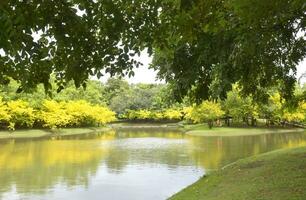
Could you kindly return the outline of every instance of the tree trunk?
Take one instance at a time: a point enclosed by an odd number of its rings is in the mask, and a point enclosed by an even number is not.
[[[251,121],[252,125],[252,126],[256,126],[257,124],[256,118],[252,117],[252,123]]]
[[[208,123],[209,129],[212,129],[213,125],[213,121],[211,120],[209,120]]]
[[[229,128],[230,126],[230,118],[228,117],[226,117],[226,123]]]

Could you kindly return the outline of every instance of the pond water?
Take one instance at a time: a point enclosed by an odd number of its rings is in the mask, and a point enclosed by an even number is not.
[[[241,158],[277,149],[306,145],[306,133],[293,133],[271,134],[252,136],[224,137],[199,137],[186,135],[177,131],[136,129],[132,130],[124,130],[78,136],[73,136],[62,138],[48,138],[32,140],[0,140],[0,199],[7,200],[48,200],[87,199],[94,200],[98,199],[115,200],[154,200],[165,199],[194,182],[206,173],[224,166]]]

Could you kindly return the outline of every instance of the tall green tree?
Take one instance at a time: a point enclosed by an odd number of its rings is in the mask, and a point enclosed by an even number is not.
[[[227,117],[227,122],[229,126],[230,124],[229,117],[231,117],[234,121],[238,122],[242,120],[242,121],[248,125],[250,124],[248,119],[251,119],[251,125],[255,125],[256,118],[258,117],[258,108],[257,104],[253,101],[251,97],[247,96],[248,97],[244,97],[240,95],[240,91],[236,84],[235,84],[230,92],[227,93],[227,97],[223,102],[223,107]]]
[[[51,72],[55,74],[59,90],[65,87],[70,80],[74,80],[76,87],[84,85],[89,76],[94,75],[100,77],[105,73],[133,76],[132,69],[139,65],[134,56],[146,48],[150,54],[154,51],[154,61],[152,67],[158,71],[160,77],[175,85],[177,99],[181,99],[187,94],[191,94],[198,103],[203,99],[220,97],[225,98],[227,93],[231,88],[231,84],[238,82],[244,94],[251,94],[254,99],[259,100],[266,98],[265,89],[280,85],[279,93],[288,100],[292,96],[295,82],[296,65],[306,56],[305,33],[305,0],[275,0],[271,1],[263,0],[226,0],[222,1],[210,0],[144,0],[140,1],[128,0],[72,0],[62,1],[52,0],[48,1],[38,0],[21,1],[17,0],[2,0],[0,6],[0,49],[5,52],[0,59],[0,79],[3,84],[7,83],[9,77],[19,81],[22,86],[20,90],[34,87],[39,83],[43,83],[48,91],[51,87],[49,81]],[[41,33],[37,41],[32,37],[33,33]]]
[[[305,5],[303,0],[293,0],[287,1],[277,0],[273,1],[259,0],[254,1],[232,0],[221,1],[207,0],[167,1],[167,8],[162,11],[160,15],[162,31],[160,35],[164,43],[156,43],[152,67],[158,71],[159,77],[165,79],[176,86],[177,97],[180,98],[187,94],[194,96],[196,102],[200,103],[202,98],[215,97],[225,98],[233,83],[237,82],[241,87],[243,94],[248,95],[252,94],[252,98],[259,100],[267,99],[266,89],[278,86],[281,96],[288,99],[292,96],[295,82],[296,66],[305,56],[306,52],[305,33]]]

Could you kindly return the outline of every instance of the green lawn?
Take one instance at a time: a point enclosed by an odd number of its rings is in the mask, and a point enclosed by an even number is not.
[[[57,129],[53,130],[53,133],[64,136],[71,135],[78,135],[85,134],[93,132],[101,131],[105,131],[110,130],[110,128],[104,127],[90,127],[88,128],[65,128]]]
[[[32,138],[43,137],[52,134],[52,133],[42,129],[28,129],[30,130],[25,130],[7,131],[0,131],[0,139],[15,138]]]
[[[64,136],[71,135],[77,135],[95,132],[104,131],[110,130],[110,128],[104,127],[89,127],[87,128],[70,128],[52,129],[54,130],[48,129],[29,129],[10,131],[0,131],[0,139],[6,139],[13,138],[11,139],[18,138],[36,138],[43,137],[51,135],[60,135]]]
[[[260,127],[256,128],[250,127],[244,128],[224,127],[214,127],[210,130],[207,125],[201,124],[199,125],[185,125],[184,129],[186,130],[186,134],[197,136],[232,136],[253,135],[263,134],[274,133],[295,132],[300,132],[304,131],[304,129],[298,128],[266,128]]]
[[[298,148],[279,150],[259,155],[241,160],[225,168],[225,169],[213,172],[206,177],[201,178],[200,180],[170,198],[172,200],[306,200],[306,147],[298,147]]]

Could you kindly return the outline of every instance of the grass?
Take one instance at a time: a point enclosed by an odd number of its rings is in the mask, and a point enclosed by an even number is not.
[[[105,131],[110,130],[110,128],[104,127],[90,127],[86,128],[64,128],[52,130],[53,133],[64,136],[73,135],[78,135],[85,134],[93,132],[101,131]]]
[[[110,130],[110,128],[104,127],[90,127],[86,128],[70,128],[52,129],[54,130],[48,129],[29,129],[10,131],[0,131],[0,139],[6,139],[25,138],[35,138],[44,137],[52,135],[60,135],[64,136],[73,135],[77,135],[95,132],[101,131],[105,131]]]
[[[170,200],[302,200],[306,199],[306,147],[300,147],[296,148],[279,150],[255,156],[238,161],[222,170],[213,172],[206,177],[201,178],[200,180],[170,198]]]
[[[125,128],[178,128],[179,126],[179,124],[177,123],[166,123],[158,122],[154,123],[150,122],[133,122],[135,123],[129,122],[121,122],[119,123],[115,123],[111,124],[111,127],[114,128],[120,128],[118,129]]]
[[[234,136],[253,135],[264,134],[275,133],[296,132],[300,132],[304,131],[304,129],[298,128],[269,128],[255,127],[257,128],[250,127],[244,128],[224,127],[214,127],[210,130],[207,125],[199,124],[201,125],[185,125],[184,128],[186,132],[186,134],[197,136]]]
[[[42,129],[28,129],[30,130],[25,130],[7,131],[0,131],[0,139],[17,138],[35,138],[47,136],[51,134],[52,133]]]

